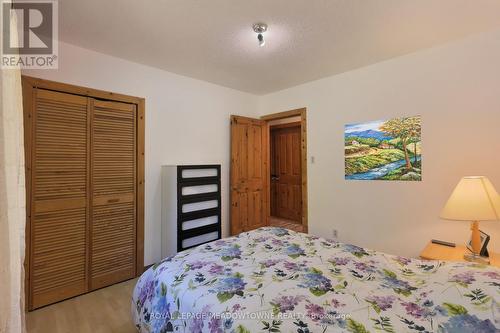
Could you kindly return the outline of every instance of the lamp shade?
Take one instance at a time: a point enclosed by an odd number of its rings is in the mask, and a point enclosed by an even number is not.
[[[462,178],[454,190],[441,213],[441,218],[450,220],[469,221],[477,221],[500,220],[500,197],[490,181],[485,176],[474,176],[472,177],[466,177]]]

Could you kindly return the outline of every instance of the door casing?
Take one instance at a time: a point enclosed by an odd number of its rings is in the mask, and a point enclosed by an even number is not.
[[[262,116],[260,119],[268,122],[275,120],[299,116],[300,117],[301,137],[301,142],[300,146],[301,150],[301,178],[302,210],[301,223],[303,227],[303,232],[308,233],[308,206],[307,183],[307,116],[306,118],[307,111],[305,107],[303,108],[296,109]],[[268,168],[267,173],[270,180],[270,163],[268,163]],[[271,193],[270,185],[267,189],[268,193],[268,198],[270,198]],[[268,205],[268,221],[270,216],[270,205]],[[268,138],[270,139],[270,132]],[[268,148],[270,145],[269,141]],[[269,126],[268,129],[270,131]]]

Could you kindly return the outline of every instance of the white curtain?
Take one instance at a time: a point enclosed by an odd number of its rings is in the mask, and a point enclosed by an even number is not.
[[[19,69],[2,69],[0,77],[1,100],[0,121],[0,332],[16,333],[24,331],[24,271],[23,266],[25,251],[25,183],[23,125],[21,74]],[[11,16],[11,29],[16,29],[15,16]]]

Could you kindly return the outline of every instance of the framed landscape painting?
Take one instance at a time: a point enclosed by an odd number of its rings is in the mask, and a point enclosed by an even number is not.
[[[361,123],[345,125],[344,137],[345,143],[345,180],[379,180],[412,181],[421,181],[422,177],[421,120],[421,116],[413,116]]]

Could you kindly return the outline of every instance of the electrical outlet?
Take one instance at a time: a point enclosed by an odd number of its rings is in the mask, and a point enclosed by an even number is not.
[[[338,231],[337,229],[333,229],[332,234],[334,239],[337,239],[338,237]]]

